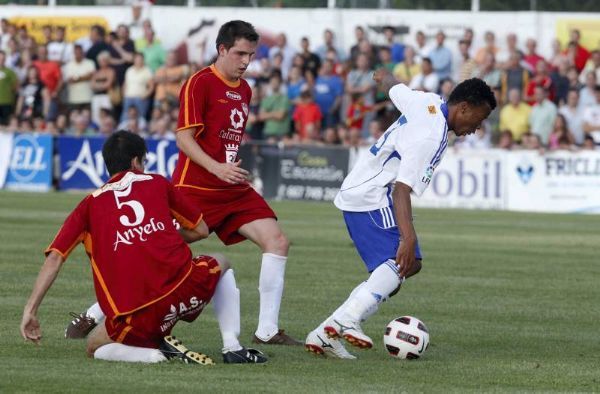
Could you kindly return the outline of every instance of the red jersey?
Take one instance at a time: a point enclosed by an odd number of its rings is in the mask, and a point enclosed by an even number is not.
[[[61,78],[61,71],[60,67],[56,62],[50,61],[41,62],[37,60],[32,63],[38,70],[39,78],[44,84],[47,88],[50,93],[54,92],[58,86],[58,83]]]
[[[248,118],[249,104],[252,94],[251,89],[245,80],[241,79],[234,83],[227,80],[219,73],[215,66],[211,65],[191,76],[182,87],[180,94],[180,107],[177,131],[190,128],[195,128],[196,132],[194,136],[196,141],[205,153],[215,160],[221,163],[231,163],[237,161],[237,153],[242,140],[246,123]],[[221,180],[201,166],[193,162],[184,152],[180,151],[178,161],[173,174],[173,184],[177,186],[186,186],[196,188],[213,190],[217,189],[248,188],[249,184],[233,185]]]
[[[112,317],[128,314],[145,307],[165,297],[180,285],[192,270],[192,252],[174,227],[173,218],[177,219],[184,228],[193,229],[201,222],[202,214],[191,204],[164,177],[132,171],[118,173],[102,187],[82,200],[66,220],[46,252],[56,251],[66,259],[71,251],[79,242],[83,242],[92,266],[97,299],[106,315]]]

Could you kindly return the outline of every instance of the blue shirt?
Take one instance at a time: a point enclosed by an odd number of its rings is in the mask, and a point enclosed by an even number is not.
[[[393,43],[390,48],[392,61],[395,63],[399,63],[404,61],[404,53],[405,47],[403,44],[397,43]]]
[[[340,77],[335,75],[330,76],[320,76],[316,78],[315,85],[314,99],[323,114],[327,114],[333,105],[337,97],[343,95],[343,83]]]
[[[428,56],[431,60],[433,68],[437,75],[439,76],[440,80],[451,76],[452,68],[452,55],[451,51],[447,48],[443,46],[438,46],[431,50]]]

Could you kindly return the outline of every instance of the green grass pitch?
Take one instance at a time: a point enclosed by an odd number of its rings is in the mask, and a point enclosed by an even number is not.
[[[67,341],[62,337],[69,311],[79,312],[94,301],[90,267],[81,246],[72,254],[41,307],[39,312],[44,338],[41,346],[23,342],[18,331],[22,310],[43,259],[42,251],[82,195],[63,193],[36,194],[0,192],[0,392],[283,392],[397,392],[568,391],[587,392],[600,391],[600,268],[599,217],[474,211],[417,209],[415,223],[425,258],[422,273],[407,282],[400,293],[379,310],[363,327],[376,343],[369,351],[352,351],[360,357],[356,362],[318,358],[301,348],[262,347],[269,357],[268,366],[230,366],[220,363],[220,334],[210,307],[193,324],[179,323],[173,332],[190,348],[208,353],[220,364],[210,368],[170,363],[149,366],[95,361],[84,356],[84,341]],[[340,214],[330,203],[276,202],[272,203],[292,244],[279,325],[293,335],[301,339],[345,299],[350,290],[367,276],[348,236]],[[242,298],[242,342],[248,345],[258,319],[258,297],[259,249],[247,242],[225,249],[213,235],[207,240],[193,245],[194,253],[224,252],[233,262]],[[401,315],[416,315],[430,327],[431,345],[424,358],[416,361],[396,361],[387,355],[380,340],[387,321]]]

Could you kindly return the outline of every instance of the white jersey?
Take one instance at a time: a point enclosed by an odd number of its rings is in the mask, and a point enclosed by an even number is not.
[[[371,148],[359,160],[345,179],[334,201],[335,206],[344,211],[362,212],[380,209],[392,205],[391,193],[394,182],[401,182],[411,187],[414,194],[420,196],[430,183],[434,170],[441,160],[448,144],[447,106],[438,94],[414,91],[403,84],[397,84],[389,90],[389,97],[403,115],[393,123]]]

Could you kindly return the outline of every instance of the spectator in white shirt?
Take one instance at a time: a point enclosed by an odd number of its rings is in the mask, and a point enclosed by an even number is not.
[[[137,108],[139,116],[145,117],[147,113],[151,96],[154,89],[154,82],[152,72],[144,63],[144,56],[140,53],[134,54],[134,64],[126,72],[123,92],[124,100],[121,121],[126,119],[129,107],[134,106]]]
[[[92,99],[93,93],[90,80],[95,71],[95,65],[93,61],[86,59],[83,49],[80,45],[74,45],[74,59],[68,62],[63,68],[63,77],[66,83],[67,93],[67,103],[70,109],[81,109],[85,107],[89,108]]]
[[[413,77],[410,82],[409,87],[414,90],[418,90],[423,91],[437,93],[439,86],[439,77],[433,70],[432,64],[429,58],[426,57],[422,59],[421,68],[421,72]]]
[[[582,145],[584,140],[583,121],[583,117],[584,109],[579,106],[579,91],[576,89],[570,89],[567,95],[567,103],[560,107],[559,113],[565,117],[569,128],[575,139],[577,145]]]

